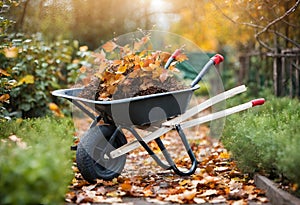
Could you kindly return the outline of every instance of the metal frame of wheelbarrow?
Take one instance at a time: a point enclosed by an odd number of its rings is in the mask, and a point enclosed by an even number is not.
[[[105,147],[103,151],[103,159],[112,160],[124,155],[133,150],[141,146],[146,150],[159,166],[165,169],[172,169],[177,175],[185,176],[193,174],[197,167],[197,160],[184,133],[183,129],[221,118],[264,103],[264,99],[259,99],[221,111],[214,113],[195,119],[187,121],[186,120],[211,106],[238,94],[246,91],[246,86],[240,86],[217,95],[190,109],[185,111],[191,95],[195,89],[199,88],[198,83],[212,65],[222,62],[223,57],[218,54],[211,58],[194,80],[191,85],[191,88],[186,90],[167,93],[153,94],[154,95],[136,97],[133,99],[118,100],[102,102],[84,99],[76,96],[82,90],[78,89],[67,89],[54,91],[52,94],[56,96],[63,97],[71,101],[76,106],[94,120],[93,121],[90,126],[90,130],[97,126],[98,122],[103,119],[105,123],[115,126],[115,130],[109,139],[108,143],[112,145],[120,133],[123,134],[122,129],[126,129],[132,133],[136,140],[125,144],[113,150]],[[137,105],[142,104],[147,100],[151,103],[156,103],[155,99],[159,100],[164,98],[165,96],[175,96],[180,95],[176,100],[183,98],[188,98],[183,102],[183,106],[179,105],[179,111],[172,113],[172,108],[169,114],[167,114],[166,119],[162,118],[163,122],[158,119],[153,119],[157,122],[158,128],[142,138],[134,128],[140,128],[147,127],[147,123],[152,123],[152,120],[142,118],[136,119],[131,119],[132,116],[127,116],[127,118],[120,120],[112,116],[111,106],[115,103],[123,105],[118,111],[124,110],[124,104],[137,102]],[[186,172],[179,169],[171,157],[160,137],[171,130],[176,130],[182,141],[191,161],[191,166]],[[153,140],[155,141],[162,153],[166,161],[164,163],[147,144],[148,143]],[[99,113],[99,115],[95,115],[87,109],[85,106],[96,109]],[[170,97],[166,97],[166,101],[170,99]],[[169,119],[169,117],[174,117],[173,119]]]

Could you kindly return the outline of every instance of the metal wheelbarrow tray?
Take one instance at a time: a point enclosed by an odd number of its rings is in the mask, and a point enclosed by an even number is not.
[[[57,90],[51,93],[56,96],[65,98],[74,102],[81,103],[93,109],[100,114],[101,113],[113,119],[114,123],[120,125],[137,125],[142,126],[157,122],[158,123],[165,120],[170,118],[181,114],[185,112],[188,106],[190,100],[193,94],[193,91],[199,88],[199,86],[194,86],[194,87],[181,90],[162,93],[153,94],[144,96],[140,96],[129,98],[107,101],[101,101],[91,100],[83,98],[78,97],[79,93],[84,89],[82,88],[76,88]]]
[[[246,86],[240,86],[219,94],[187,110],[188,105],[194,91],[199,88],[198,83],[210,67],[223,61],[223,57],[217,54],[209,60],[198,75],[191,84],[191,88],[182,90],[109,101],[100,101],[90,100],[78,97],[83,88],[73,88],[53,91],[52,95],[68,99],[76,106],[93,119],[89,129],[81,138],[76,148],[76,160],[78,168],[84,179],[93,184],[98,179],[110,180],[121,174],[126,162],[126,154],[131,151],[142,146],[155,161],[160,166],[165,169],[171,169],[178,175],[185,176],[193,174],[197,167],[197,160],[184,133],[183,129],[221,118],[264,103],[264,99],[258,99],[215,113],[195,119],[187,121],[186,120],[211,106],[238,94],[246,91]],[[191,161],[191,165],[183,170],[177,167],[163,143],[160,137],[171,130],[176,130]],[[163,154],[164,160],[161,160],[149,146],[147,143],[154,140]],[[136,140],[128,142],[123,131],[125,129],[132,133]],[[144,129],[149,128],[150,134],[142,137],[136,130],[136,128]],[[98,122],[102,119],[105,123],[98,126]],[[90,108],[96,112],[90,112]]]

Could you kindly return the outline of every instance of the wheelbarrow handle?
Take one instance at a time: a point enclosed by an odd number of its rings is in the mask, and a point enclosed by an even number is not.
[[[193,87],[198,84],[198,83],[203,77],[205,75],[212,65],[216,65],[222,62],[223,60],[224,62],[224,57],[222,55],[218,54],[217,54],[211,58],[204,66],[202,70],[200,72],[192,82],[190,86]]]

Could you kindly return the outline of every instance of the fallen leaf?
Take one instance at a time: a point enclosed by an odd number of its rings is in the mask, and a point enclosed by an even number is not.
[[[215,195],[219,192],[216,191],[218,190],[211,189],[207,190],[203,193],[199,196],[201,197],[205,197]]]
[[[197,193],[196,189],[192,189],[194,190],[185,190],[182,195],[183,195],[183,198],[189,201],[194,199]]]
[[[209,199],[209,203],[213,203],[213,204],[217,203],[221,203],[226,202],[226,198],[223,196],[219,196],[215,197],[210,200]]]
[[[197,204],[203,204],[207,203],[206,200],[205,200],[202,198],[196,197],[192,200]]]
[[[126,181],[119,186],[120,190],[127,192],[130,192],[132,188],[132,185],[130,181]]]
[[[220,158],[225,159],[229,159],[230,158],[230,154],[227,152],[222,152],[221,154],[220,152],[220,156],[219,154]]]

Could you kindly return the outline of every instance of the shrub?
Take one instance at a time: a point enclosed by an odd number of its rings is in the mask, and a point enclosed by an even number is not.
[[[231,116],[227,118],[227,122],[223,134],[222,141],[225,147],[232,152],[233,157],[237,160],[239,166],[242,170],[251,174],[258,172],[262,173],[271,177],[278,176],[284,176],[294,183],[300,184],[300,178],[298,172],[300,168],[300,154],[299,150],[300,144],[300,133],[299,126],[300,118],[299,101],[295,99],[269,97],[265,105],[240,114]]]
[[[15,116],[22,117],[35,117],[44,116],[49,111],[47,103],[54,102],[62,103],[61,99],[54,98],[50,92],[56,89],[66,88],[69,85],[73,85],[76,79],[78,70],[85,62],[86,51],[81,51],[77,41],[61,40],[48,43],[44,41],[40,35],[34,35],[29,38],[21,34],[17,34],[5,39],[7,40],[0,45],[0,63],[2,67],[0,74],[0,93],[2,105],[9,113],[14,113]],[[6,95],[6,99],[2,97]]]
[[[47,118],[40,119],[19,121],[13,120],[0,124],[0,151],[1,155],[0,162],[0,204],[55,204],[62,203],[69,184],[72,178],[72,154],[67,147],[72,143],[72,137],[73,129],[71,125],[71,120],[58,120]]]

